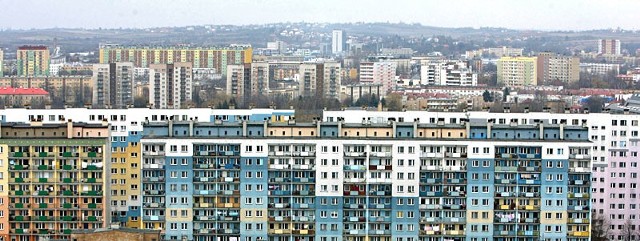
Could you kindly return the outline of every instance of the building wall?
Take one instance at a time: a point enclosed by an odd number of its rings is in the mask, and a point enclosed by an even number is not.
[[[537,85],[537,67],[536,65],[537,61],[536,57],[503,57],[498,60],[497,65],[497,79],[498,83],[504,84],[506,86],[518,86]]]
[[[25,77],[28,76],[49,76],[49,70],[50,58],[49,49],[45,46],[23,46],[18,48],[17,53],[17,75]]]
[[[132,62],[135,67],[147,67],[151,64],[169,64],[175,62],[193,62],[193,68],[214,68],[217,73],[227,73],[227,65],[247,64],[252,62],[252,47],[207,48],[184,48],[162,47],[140,47],[109,45],[101,45],[99,52],[99,56],[101,64],[116,62]]]
[[[344,240],[354,240],[360,237],[406,240],[417,237],[424,238],[434,237],[457,238],[485,237],[496,240],[507,240],[502,231],[525,226],[529,230],[543,230],[544,225],[563,228],[561,234],[567,235],[567,223],[544,222],[533,218],[541,215],[543,208],[541,193],[547,187],[540,182],[547,172],[565,173],[561,181],[553,184],[563,188],[558,197],[567,200],[567,174],[570,150],[577,148],[590,149],[590,144],[584,142],[560,141],[531,142],[495,140],[491,142],[469,140],[464,142],[433,139],[428,142],[407,137],[402,139],[382,138],[320,138],[312,140],[272,137],[263,139],[231,138],[192,139],[187,136],[169,138],[142,138],[142,145],[160,145],[169,150],[176,146],[175,151],[169,151],[163,156],[186,155],[200,161],[197,166],[184,166],[198,176],[206,175],[212,188],[223,190],[223,197],[243,200],[238,207],[208,190],[202,190],[192,196],[199,201],[193,206],[195,212],[203,213],[208,205],[216,205],[220,212],[216,215],[194,221],[193,240],[199,240],[212,233],[202,228],[214,225],[225,227],[212,235],[222,239],[270,237],[268,239],[291,238],[298,240],[310,240],[323,237]],[[496,207],[491,201],[498,191],[485,180],[496,177],[511,178],[522,186],[514,192],[527,202],[517,209]],[[520,216],[528,215],[527,225],[494,221],[496,211]],[[548,171],[541,169],[545,162],[560,160],[564,163],[558,170]],[[516,160],[529,166],[512,171],[509,163]],[[534,238],[534,231],[518,231],[520,236]],[[207,183],[200,179],[193,186],[200,189]],[[476,192],[473,183],[466,180],[474,180],[483,186]],[[515,200],[506,196],[497,200],[504,203]],[[501,182],[497,188],[517,188]],[[468,212],[472,217],[475,211],[480,218],[471,222]],[[265,197],[257,207],[253,206],[258,197]],[[187,153],[183,153],[181,145],[186,145]],[[260,217],[253,216],[266,208]],[[398,129],[413,129],[399,125]],[[240,213],[240,219],[235,218],[236,212]],[[589,209],[579,212],[589,214]],[[575,224],[581,228],[589,225]]]

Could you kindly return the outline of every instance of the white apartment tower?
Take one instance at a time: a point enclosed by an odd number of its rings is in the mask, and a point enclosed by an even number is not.
[[[452,61],[432,61],[421,64],[421,85],[431,85],[454,86],[477,86],[477,74],[473,72],[470,66],[468,66],[466,62],[462,61],[450,60]]]
[[[93,64],[93,71],[92,81],[93,87],[93,97],[92,102],[93,106],[101,108],[107,107],[116,108],[125,108],[133,104],[133,63],[129,62],[116,62],[118,63],[100,64]]]
[[[178,62],[171,64],[151,64],[149,67],[149,101],[152,108],[165,109],[179,109],[187,101],[192,99],[193,72],[192,63],[188,62]]]
[[[345,49],[346,43],[346,34],[344,30],[333,30],[332,33],[332,53],[335,54],[341,53],[347,49]]]

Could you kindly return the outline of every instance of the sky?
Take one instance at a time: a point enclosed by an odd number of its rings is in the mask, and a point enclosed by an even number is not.
[[[638,12],[640,1],[633,0],[426,0],[175,0],[0,0],[0,29],[87,28],[135,28],[230,24],[239,25],[287,22],[311,22],[334,23],[365,22],[419,23],[427,26],[444,27],[501,27],[513,29],[542,30],[582,30],[620,28],[632,30],[640,29]]]

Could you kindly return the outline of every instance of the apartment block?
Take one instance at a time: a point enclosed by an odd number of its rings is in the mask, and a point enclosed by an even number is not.
[[[170,64],[151,64],[149,68],[149,101],[153,108],[170,109],[177,109],[182,108],[184,104],[192,99],[193,72],[192,63],[188,62],[177,62]]]
[[[580,61],[579,57],[569,56],[564,56],[548,52],[544,52],[537,55],[537,83],[544,84],[546,83],[551,84],[558,81],[565,83],[571,83],[579,81],[580,65]]]
[[[420,84],[423,85],[457,86],[477,86],[477,73],[474,73],[470,66],[464,61],[429,61],[421,65],[421,75]]]
[[[17,75],[22,77],[35,76],[49,76],[50,53],[48,47],[44,46],[20,46],[17,50]]]
[[[541,236],[561,238],[568,236],[575,240],[588,240],[590,213],[590,189],[587,184],[590,179],[590,159],[574,160],[570,154],[588,152],[590,148],[586,127],[541,124],[513,126],[506,124],[460,122],[456,124],[424,124],[416,122],[390,122],[378,124],[332,122],[286,123],[245,122],[234,124],[167,121],[147,123],[141,142],[146,169],[143,165],[143,222],[146,228],[161,228],[165,239],[210,240],[447,240],[470,240],[481,237],[494,240],[538,240]]]
[[[598,54],[611,55],[621,55],[621,41],[617,39],[599,39],[598,41],[597,39],[597,44]]]
[[[221,74],[227,73],[227,65],[231,65],[248,64],[252,62],[252,48],[249,46],[237,46],[233,45],[225,48],[205,47],[155,47],[149,46],[145,47],[131,46],[126,46],[107,44],[101,44],[99,51],[99,60],[101,64],[120,62],[132,62],[135,67],[147,68],[151,64],[170,64],[176,62],[191,62],[193,68],[198,68],[215,69],[216,73]]]
[[[109,185],[110,179],[108,175],[110,148],[108,123],[96,124],[77,123],[72,121],[47,124],[35,120],[30,123],[1,123],[0,128],[0,157],[4,163],[0,169],[0,173],[4,177],[0,183],[0,211],[4,213],[0,220],[0,235],[3,239],[25,241],[47,239],[68,240],[73,230],[102,228],[109,224]]]
[[[251,64],[251,79],[250,83],[251,87],[251,95],[261,95],[268,96],[270,87],[270,67],[268,62],[255,62]]]
[[[246,64],[242,65],[227,65],[227,72],[226,93],[240,103],[244,103],[250,99],[251,95],[251,64]]]
[[[387,92],[395,90],[396,82],[395,80],[397,64],[394,62],[360,62],[359,80],[361,84],[377,84],[383,86],[382,91],[386,94]]]
[[[125,108],[133,104],[133,84],[134,80],[133,75],[133,63],[127,62],[118,62],[120,63],[98,64],[93,65],[93,75],[92,79],[93,91],[92,102],[93,106],[100,108]]]
[[[148,121],[165,121],[171,119],[178,121],[198,120],[207,121],[218,121],[228,123],[238,123],[242,121],[255,121],[286,122],[294,117],[294,110],[253,109],[249,110],[236,109],[232,110],[219,110],[204,108],[176,109],[153,109],[141,108],[119,109],[101,109],[70,108],[66,109],[6,109],[0,110],[0,119],[1,123],[18,122],[38,122],[44,125],[51,125],[66,121],[69,119],[94,125],[103,123],[107,121],[110,125],[110,156],[107,160],[115,171],[108,174],[111,178],[110,185],[110,202],[104,202],[110,206],[107,210],[111,216],[109,223],[131,228],[142,228],[141,208],[142,204],[141,192],[142,188],[141,170],[143,166],[142,151],[140,141],[143,131],[143,122]]]
[[[340,63],[336,62],[326,62],[322,63],[306,63],[300,64],[299,71],[299,96],[313,96],[331,99],[338,99],[341,84],[340,71]]]
[[[537,57],[501,57],[497,62],[497,82],[505,86],[514,87],[519,87],[533,85],[537,85]]]

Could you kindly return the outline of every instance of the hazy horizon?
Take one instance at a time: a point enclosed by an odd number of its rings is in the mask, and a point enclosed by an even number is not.
[[[355,0],[351,1],[329,0],[320,1],[270,0],[237,0],[233,1],[201,0],[186,1],[146,0],[102,0],[96,1],[64,0],[50,1],[28,0],[21,1],[1,0],[3,6],[0,10],[0,29],[23,30],[57,28],[83,28],[87,29],[110,28],[140,28],[173,27],[204,25],[245,25],[296,22],[323,23],[347,23],[364,22],[417,23],[427,26],[451,28],[473,28],[488,27],[524,30],[561,30],[572,31],[620,28],[630,30],[639,30],[638,26],[635,22],[637,9],[640,9],[640,1],[626,0],[570,0],[556,1],[550,0],[528,1],[499,0],[485,1],[462,0],[442,1],[416,1],[412,0],[374,1]]]

